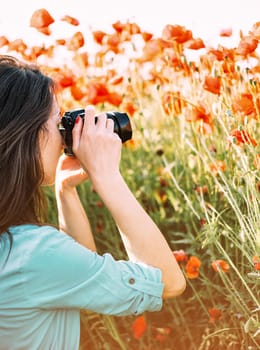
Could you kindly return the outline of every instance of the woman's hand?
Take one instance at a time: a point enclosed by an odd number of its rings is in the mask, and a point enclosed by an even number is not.
[[[113,177],[119,175],[119,166],[121,155],[122,143],[118,135],[114,131],[114,120],[107,118],[106,113],[99,114],[97,122],[95,122],[95,110],[93,106],[88,106],[85,110],[85,117],[84,124],[80,117],[77,118],[73,130],[73,152],[80,161],[88,175],[94,186],[101,181],[107,180],[108,183],[112,176]]]
[[[69,189],[74,188],[87,179],[88,177],[86,173],[82,167],[78,159],[74,157],[63,154],[60,158],[58,164],[56,172],[56,187],[59,189]]]

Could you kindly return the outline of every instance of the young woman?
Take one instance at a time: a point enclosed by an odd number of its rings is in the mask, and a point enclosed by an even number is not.
[[[36,67],[25,64],[10,56],[0,56],[0,350],[24,349],[28,350],[51,349],[70,350],[78,349],[80,332],[80,309],[92,310],[98,313],[116,315],[136,315],[146,311],[159,311],[162,306],[162,300],[181,294],[185,288],[185,279],[162,233],[137,201],[120,174],[119,166],[122,143],[118,135],[114,133],[113,121],[100,113],[95,124],[95,109],[89,105],[85,111],[85,122],[78,116],[73,131],[73,150],[75,157],[62,155],[62,138],[59,131],[60,113],[55,96],[53,81]],[[98,255],[87,216],[81,204],[76,187],[88,179],[111,213],[119,229],[129,260],[117,262],[109,253]],[[60,230],[44,223],[44,204],[40,187],[55,184]]]

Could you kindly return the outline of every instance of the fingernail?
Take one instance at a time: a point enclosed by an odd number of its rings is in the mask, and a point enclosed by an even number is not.
[[[78,115],[75,121],[76,124],[79,123],[80,120],[80,116]]]

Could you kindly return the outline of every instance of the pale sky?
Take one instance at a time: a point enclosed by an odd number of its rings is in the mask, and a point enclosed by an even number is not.
[[[106,30],[111,29],[111,24],[118,20],[124,21],[129,20],[135,21],[144,30],[150,31],[159,35],[166,24],[177,24],[184,25],[187,29],[191,29],[196,36],[200,36],[204,39],[209,39],[213,36],[216,36],[221,28],[232,27],[236,34],[240,28],[247,33],[255,22],[260,21],[260,0],[163,0],[91,0],[0,0],[2,4],[0,14],[0,35],[8,35],[12,39],[21,38],[25,39],[29,38],[39,40],[44,39],[44,35],[37,33],[34,29],[29,27],[30,18],[33,12],[39,8],[43,8],[47,9],[57,22],[66,14],[76,17],[80,21],[81,25],[87,26],[96,30]],[[61,24],[52,24],[54,31],[59,37],[69,29],[59,22]]]

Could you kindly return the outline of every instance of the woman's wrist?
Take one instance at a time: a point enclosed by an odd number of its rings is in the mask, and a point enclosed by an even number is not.
[[[91,181],[94,188],[98,193],[109,192],[109,193],[113,192],[114,188],[115,190],[119,184],[124,182],[124,180],[119,170],[115,172],[110,174],[104,174],[102,175],[100,174],[91,178]]]
[[[56,196],[60,197],[61,198],[65,196],[72,196],[77,195],[77,191],[76,187],[69,186],[62,184],[56,184],[55,188]]]

